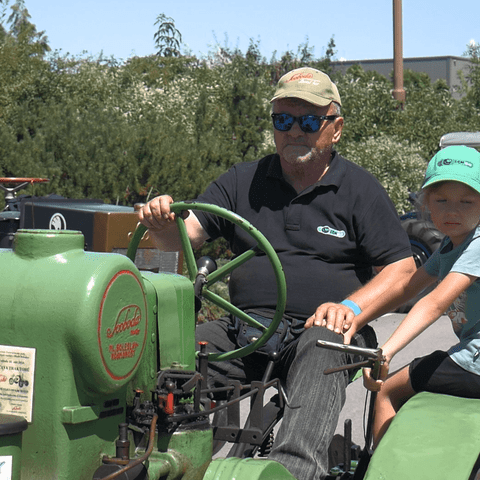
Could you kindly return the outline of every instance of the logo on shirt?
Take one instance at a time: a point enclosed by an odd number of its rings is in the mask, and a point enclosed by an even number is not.
[[[345,231],[341,230],[336,230],[328,226],[319,226],[318,228],[317,226],[317,231],[322,234],[327,235],[333,236],[338,238],[342,238],[346,235]]]

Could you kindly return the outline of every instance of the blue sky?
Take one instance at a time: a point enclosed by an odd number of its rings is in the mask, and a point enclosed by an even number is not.
[[[314,47],[314,55],[321,58],[329,40],[334,35],[338,59],[356,60],[360,59],[393,58],[393,27],[392,0],[315,0],[245,0],[238,2],[211,0],[173,0],[165,1],[138,0],[87,0],[72,2],[61,0],[23,0],[38,31],[44,30],[53,49],[79,56],[84,51],[96,56],[101,52],[106,56],[124,60],[134,55],[144,56],[156,53],[153,36],[158,29],[154,24],[158,15],[162,13],[174,19],[177,29],[181,32],[184,44],[183,51],[189,50],[197,56],[206,55],[217,43],[246,50],[250,39],[259,40],[262,54],[269,60],[275,50],[278,58],[287,50],[297,51],[297,47],[308,39],[309,45]],[[439,56],[448,55],[461,56],[471,40],[480,42],[480,0],[403,0],[403,57]]]

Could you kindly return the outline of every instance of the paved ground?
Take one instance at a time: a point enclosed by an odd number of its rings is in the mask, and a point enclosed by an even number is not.
[[[393,359],[390,371],[394,371],[408,363],[416,357],[424,355],[438,349],[445,349],[454,344],[456,340],[449,319],[445,315],[423,333]],[[344,430],[344,423],[347,418],[352,420],[352,441],[364,448],[364,429],[363,424],[365,400],[367,391],[363,386],[363,382],[361,378],[348,386],[346,403],[339,420],[336,433],[343,434]],[[381,347],[404,318],[406,314],[389,314],[371,323],[377,334],[379,345]],[[230,447],[225,446],[214,458],[225,457]],[[241,414],[244,419],[248,412],[248,404],[244,403],[241,410]]]

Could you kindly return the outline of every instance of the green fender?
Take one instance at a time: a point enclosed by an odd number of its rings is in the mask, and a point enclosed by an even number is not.
[[[465,480],[469,478],[480,451],[480,400],[423,392],[416,395],[401,408],[372,456],[365,480],[405,480],[409,479],[434,480],[444,479]]]
[[[255,459],[249,458],[243,459],[232,457],[231,458],[214,460],[209,466],[202,480],[228,480],[232,479],[239,480],[296,480],[283,465],[274,461],[265,459]]]

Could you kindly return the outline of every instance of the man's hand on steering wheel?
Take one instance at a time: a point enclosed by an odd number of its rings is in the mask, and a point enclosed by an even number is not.
[[[169,195],[163,195],[153,199],[141,208],[138,213],[139,217],[139,221],[149,229],[156,231],[161,231],[171,226],[176,226],[175,221],[175,214],[171,211],[170,206],[174,201]],[[189,212],[187,210],[183,212],[183,218],[187,218]]]

